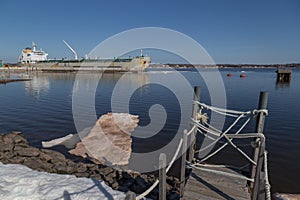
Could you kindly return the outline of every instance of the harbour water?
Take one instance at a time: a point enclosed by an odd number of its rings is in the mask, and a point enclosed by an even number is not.
[[[267,138],[267,149],[269,153],[269,174],[273,192],[300,193],[300,175],[299,171],[300,163],[299,157],[300,147],[300,111],[299,101],[300,97],[300,69],[293,69],[292,80],[290,84],[276,84],[276,69],[228,69],[220,69],[226,91],[228,108],[247,111],[257,107],[259,92],[264,91],[269,92],[268,114],[265,125],[265,134]],[[53,139],[77,132],[72,115],[72,100],[76,77],[75,73],[33,73],[31,81],[10,83],[5,85],[0,85],[0,132],[20,131],[24,133],[32,145],[40,147],[41,141]],[[181,105],[173,92],[157,84],[150,84],[155,80],[167,80],[176,87],[182,87],[176,80],[176,74],[180,73],[193,86],[199,85],[201,89],[201,101],[210,104],[210,96],[203,80],[196,71],[186,69],[181,71],[163,71],[151,70],[143,74],[129,74],[122,84],[124,88],[138,88],[130,98],[129,107],[130,114],[136,114],[140,116],[140,125],[147,126],[151,121],[148,111],[152,105],[160,104],[165,110],[167,114],[166,123],[163,127],[163,131],[149,138],[133,138],[133,152],[147,152],[155,150],[167,144],[173,137],[179,126],[181,113],[180,106],[193,106],[191,105]],[[97,117],[112,110],[111,98],[116,84],[123,74],[104,74],[101,78],[95,94],[95,108]],[[91,74],[86,73],[79,77],[84,87],[89,88]],[[118,104],[125,103],[123,98],[113,100]],[[253,132],[253,122],[245,131]],[[240,78],[241,70],[246,74],[247,78]],[[192,93],[188,90],[185,95],[192,99]],[[234,160],[229,153],[225,160]],[[227,77],[227,73],[232,73],[233,77]],[[124,95],[128,91],[124,90]]]

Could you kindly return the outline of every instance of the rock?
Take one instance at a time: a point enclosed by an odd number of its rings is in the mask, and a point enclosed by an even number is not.
[[[132,190],[136,193],[140,194],[144,192],[147,188],[147,186],[146,182],[142,177],[138,176],[137,176],[134,181],[134,183],[131,187]]]
[[[36,157],[40,155],[40,150],[36,148],[32,147],[29,147],[25,148],[20,146],[15,146],[14,150],[14,154],[18,156],[31,157]]]
[[[139,176],[135,179],[136,184],[140,185],[142,187],[146,187],[146,183],[145,179],[144,179]]]
[[[48,168],[51,168],[51,165],[48,163],[46,163],[38,159],[29,157],[30,158],[25,158],[24,163],[22,163],[32,169],[37,170],[43,171],[46,170],[47,172]]]
[[[85,172],[80,173],[79,172],[72,174],[78,177],[89,177],[89,174]]]
[[[119,191],[123,192],[127,192],[130,190],[125,186],[120,186],[116,189]]]
[[[11,152],[1,152],[0,150],[0,160],[6,159],[10,159],[14,157],[14,154]]]
[[[66,164],[67,166],[75,169],[76,167],[77,169],[77,163],[74,162],[70,160],[66,160]]]
[[[114,182],[110,184],[110,188],[111,186],[115,191],[119,186],[118,182],[114,181]]]
[[[95,159],[100,162],[95,163],[102,163],[108,165],[126,165],[128,164],[131,152],[131,145],[132,141],[131,137],[131,133],[138,124],[138,116],[136,116],[124,113],[110,113],[101,116],[89,133],[82,141],[77,144],[75,149],[69,151],[69,153],[85,158],[90,157]]]
[[[51,161],[53,162],[60,161],[64,161],[66,159],[64,155],[58,152],[51,150],[46,149],[42,149],[41,151],[51,157]]]
[[[107,175],[113,172],[114,170],[111,168],[109,167],[105,167],[98,170],[102,173],[102,174],[106,176]]]
[[[14,138],[15,134],[11,134],[13,133],[9,134],[5,134],[2,138],[2,140],[4,144],[14,144]]]
[[[179,200],[180,199],[180,195],[179,194],[174,192],[171,192],[167,194],[167,199],[170,200]]]
[[[97,171],[99,169],[98,166],[99,165],[93,164],[86,164],[87,170],[90,171]]]
[[[2,143],[0,146],[0,152],[12,151],[14,147],[14,144],[12,143]]]
[[[10,159],[11,163],[16,164],[23,164],[25,160],[25,158],[23,157],[13,157]]]
[[[105,177],[105,181],[106,181],[110,184],[112,184],[114,181],[115,183],[116,173],[114,172],[111,173],[106,175]]]
[[[132,179],[132,177],[128,172],[122,171],[122,178],[127,179]]]
[[[23,144],[28,146],[29,144],[29,142],[24,138],[20,132],[13,132],[15,133],[14,140],[15,144]]]
[[[140,194],[144,192],[146,190],[147,190],[146,186],[142,186],[135,184],[133,184],[130,189],[134,192],[138,194]]]
[[[39,157],[39,159],[43,160],[41,161],[50,162],[52,159],[52,157],[46,153],[42,151],[41,150]]]
[[[53,168],[55,171],[56,169],[56,172],[60,174],[64,174],[67,173],[67,169],[65,164],[63,163],[56,163]]]
[[[90,178],[98,180],[102,180],[102,178],[100,174],[92,174],[88,177]]]
[[[122,179],[118,182],[120,182],[120,185],[124,186],[129,188],[133,186],[134,182],[134,179],[132,178],[130,179],[128,179],[124,180],[126,179]]]
[[[83,172],[87,172],[87,167],[82,163],[78,163],[77,166],[77,170],[76,171],[80,173]]]

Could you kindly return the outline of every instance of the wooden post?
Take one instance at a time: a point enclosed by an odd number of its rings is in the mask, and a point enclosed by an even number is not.
[[[254,150],[253,153],[253,159],[257,164],[256,166],[254,165],[253,164],[250,173],[252,179],[255,179],[257,168],[259,167],[258,164],[260,149],[258,145]],[[265,117],[265,113],[261,112],[260,112],[257,117],[255,132],[259,133],[263,133]],[[259,102],[258,109],[266,109],[267,107],[268,97],[268,93],[266,92],[260,92]],[[253,190],[254,185],[253,183],[250,183],[250,186]],[[257,144],[259,140],[260,139],[256,139]]]
[[[183,135],[182,151],[181,162],[180,171],[181,169],[180,174],[180,196],[182,197],[183,195],[185,183],[185,179],[186,163],[186,157],[187,141],[187,130],[184,130]]]
[[[254,182],[254,184],[252,192],[252,200],[258,200],[259,198],[260,193],[261,189],[260,187],[261,185],[261,180],[260,180],[262,168],[264,160],[265,142],[266,141],[260,141],[260,146],[258,154],[258,158],[256,168]]]
[[[196,140],[196,134],[197,130],[195,129],[190,135],[190,144],[189,148],[188,161],[191,163],[194,157],[195,148]],[[197,101],[196,102],[200,100],[200,88],[199,86],[195,86],[194,89],[194,94],[193,101]],[[195,121],[196,120],[198,111],[199,111],[199,105],[193,102],[193,106],[192,117]],[[193,128],[193,123],[192,126]]]
[[[162,153],[161,153],[159,157],[159,200],[166,200],[166,154]]]
[[[136,200],[136,194],[133,192],[129,191],[126,193],[125,200]]]

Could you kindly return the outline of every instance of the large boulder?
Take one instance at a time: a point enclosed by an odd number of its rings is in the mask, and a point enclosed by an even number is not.
[[[89,157],[93,162],[109,165],[127,165],[131,154],[131,143],[132,145],[131,133],[137,126],[139,121],[138,116],[124,113],[107,113],[109,114],[102,115],[99,119],[86,137],[82,139],[82,141],[77,144],[75,149],[69,151],[69,153],[85,158]]]

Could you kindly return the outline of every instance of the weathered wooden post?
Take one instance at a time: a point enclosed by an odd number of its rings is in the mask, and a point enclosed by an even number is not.
[[[136,194],[133,192],[129,191],[126,193],[125,200],[136,200]]]
[[[261,141],[260,140],[260,145],[258,153],[258,158],[256,167],[254,183],[252,195],[252,200],[265,199],[263,195],[263,198],[260,198],[261,194],[261,190],[260,186],[262,181],[260,180],[261,176],[261,173],[264,160],[265,144],[265,140]],[[265,196],[265,193],[264,194]]]
[[[257,145],[253,152],[253,159],[257,164],[256,166],[252,164],[251,173],[251,178],[254,179],[254,183],[250,183],[250,187],[252,188],[252,199],[257,199],[257,195],[259,191],[260,176],[260,172],[262,168],[263,159],[263,155],[265,147],[265,142],[264,140],[261,144],[258,138],[257,140],[256,138],[255,143],[261,145]],[[267,115],[263,112],[259,112],[256,123],[255,132],[259,133],[263,133],[265,117]],[[259,101],[258,110],[265,109],[267,109],[268,96],[268,92],[261,92],[260,94]]]
[[[197,114],[199,110],[199,105],[194,101],[198,102],[200,99],[200,88],[199,86],[195,86],[194,89],[193,105],[192,118],[195,120],[197,120]],[[191,163],[194,157],[195,148],[196,140],[196,135],[197,129],[194,129],[190,135],[190,144],[189,148],[188,161]],[[193,126],[195,124],[192,124],[192,128]]]
[[[166,200],[166,154],[162,153],[161,153],[159,157],[159,200]]]
[[[182,151],[180,171],[180,194],[181,198],[183,196],[185,181],[186,162],[186,157],[187,141],[187,130],[184,130],[183,135]]]

